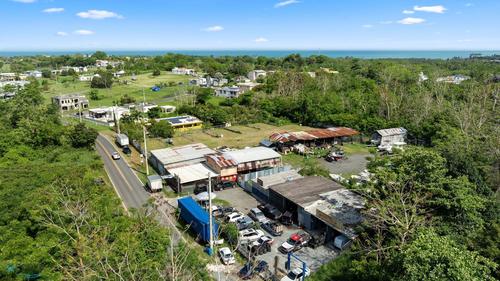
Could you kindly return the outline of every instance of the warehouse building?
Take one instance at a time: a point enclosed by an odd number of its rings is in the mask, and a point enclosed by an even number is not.
[[[237,165],[237,172],[242,174],[257,171],[268,168],[271,168],[282,165],[281,155],[272,149],[264,147],[252,147],[239,150],[229,151],[222,153],[223,157],[230,160],[234,161]]]
[[[222,154],[210,154],[205,156],[207,166],[209,167],[219,175],[219,181],[230,181],[235,182],[237,179],[237,164],[234,160],[225,158]]]
[[[161,149],[151,151],[151,155],[149,161],[153,167],[157,170],[159,174],[164,175],[168,173],[167,171],[170,169],[183,166],[205,162],[205,155],[215,153],[215,151],[209,148],[205,145],[201,143],[196,143],[183,146]]]
[[[337,143],[341,144],[344,142],[352,142],[355,136],[359,134],[359,132],[353,129],[345,127],[331,127],[333,128],[321,129],[316,129],[304,131],[274,133],[269,137],[269,141],[277,147],[281,149],[287,147],[291,147],[297,144],[303,144],[307,146],[318,146],[328,144],[333,144]]]
[[[219,175],[212,170],[206,165],[203,163],[198,163],[169,169],[168,172],[171,177],[167,177],[167,182],[172,189],[178,193],[183,192],[195,192],[196,189],[200,187],[205,187],[208,185],[208,181],[209,175],[214,184]]]
[[[391,146],[395,144],[402,143],[404,143],[406,138],[407,132],[406,128],[400,127],[398,128],[394,128],[384,129],[378,130],[373,134],[371,142],[373,145],[380,146]]]
[[[355,228],[364,220],[360,212],[364,207],[364,201],[363,197],[351,191],[346,189],[339,184],[330,180],[320,177],[306,177],[298,179],[269,187],[269,202],[283,212],[287,211],[291,213],[294,222],[308,230],[323,232],[328,241],[341,234],[352,240],[356,237],[356,233]]]
[[[258,178],[252,179],[252,193],[255,197],[260,199],[266,202],[269,200],[269,187],[280,184],[298,179],[303,178],[296,170],[289,170],[278,173],[260,177]]]

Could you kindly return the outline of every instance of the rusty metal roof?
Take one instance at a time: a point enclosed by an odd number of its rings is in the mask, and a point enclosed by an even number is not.
[[[218,167],[223,168],[232,167],[237,166],[237,164],[233,159],[229,159],[224,156],[225,155],[217,154],[208,154],[210,155],[206,155],[206,157],[212,159]]]
[[[351,136],[359,134],[359,132],[353,129],[345,127],[334,127],[336,128],[321,129],[317,129],[305,131],[273,133],[269,138],[272,142],[278,142],[282,143],[300,141],[306,141],[318,139],[322,139],[340,137],[344,137]]]

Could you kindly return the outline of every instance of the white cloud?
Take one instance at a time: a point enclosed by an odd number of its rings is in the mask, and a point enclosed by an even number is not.
[[[408,17],[398,21],[398,23],[405,25],[410,25],[419,24],[425,22],[425,19],[420,18],[416,18]]]
[[[14,2],[23,3],[27,4],[36,2],[38,0],[11,0]]]
[[[254,40],[256,43],[264,43],[270,41],[266,38],[262,37],[259,37]]]
[[[414,11],[426,12],[433,13],[438,13],[442,14],[443,13],[447,10],[444,6],[440,5],[436,5],[434,6],[414,6]]]
[[[47,13],[59,13],[64,11],[64,8],[48,8],[43,10],[42,11],[42,12]]]
[[[415,11],[409,10],[403,10],[402,13],[405,14],[411,14],[415,13]]]
[[[299,2],[301,1],[293,0],[285,0],[287,1],[282,1],[274,5],[275,8],[278,8],[286,6],[293,4],[301,3]]]
[[[86,30],[80,29],[82,30],[76,30],[75,29],[74,34],[81,35],[91,35],[95,34],[95,32],[90,30]]]
[[[66,36],[69,34],[66,32],[60,31],[55,34],[58,36]]]
[[[475,5],[472,3],[466,3],[465,6],[467,7],[471,7]]]
[[[369,24],[365,24],[361,26],[364,28],[373,28],[373,25]]]
[[[81,12],[77,13],[77,17],[78,16],[85,19],[95,19],[97,20],[109,18],[117,18],[122,20],[123,16],[118,14],[117,13],[105,10],[89,10],[85,12]]]
[[[218,32],[224,30],[224,27],[217,25],[213,26],[211,26],[203,29],[204,31],[211,32]]]

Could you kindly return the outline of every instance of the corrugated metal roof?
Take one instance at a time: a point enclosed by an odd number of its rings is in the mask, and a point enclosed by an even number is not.
[[[237,164],[234,160],[224,157],[224,155],[218,154],[211,154],[205,156],[211,159],[215,162],[215,164],[221,168],[232,167],[236,166]]]
[[[345,127],[334,127],[336,128],[321,129],[317,129],[305,131],[273,133],[269,138],[272,142],[280,142],[282,143],[300,141],[307,141],[317,139],[321,139],[339,137],[346,137],[356,135],[360,133],[353,129]]]
[[[165,166],[192,160],[199,159],[201,163],[206,155],[215,153],[215,151],[209,148],[205,145],[201,143],[192,144],[178,147],[153,150],[152,149],[151,153],[156,158]]]
[[[169,174],[177,176],[180,180],[181,185],[182,184],[194,182],[208,178],[208,173],[210,173],[211,177],[216,177],[219,175],[213,171],[205,165],[201,163],[185,166],[169,169],[168,170]]]
[[[269,189],[277,193],[298,205],[305,207],[314,202],[321,199],[320,194],[338,189],[343,188],[340,184],[322,177],[316,176],[311,176],[271,186]]]
[[[406,135],[407,131],[405,128],[401,127],[397,128],[393,128],[377,130],[377,133],[382,136],[402,135]]]
[[[303,176],[299,174],[296,170],[288,170],[290,171],[286,171],[266,176],[263,176],[253,180],[254,181],[260,183],[258,184],[262,186],[262,188],[267,189],[271,186],[287,182],[301,178],[303,178]]]
[[[264,147],[252,147],[248,148],[239,150],[231,151],[224,152],[223,154],[226,159],[230,159],[234,160],[238,164],[239,164],[257,161],[278,158],[282,156],[272,149]]]

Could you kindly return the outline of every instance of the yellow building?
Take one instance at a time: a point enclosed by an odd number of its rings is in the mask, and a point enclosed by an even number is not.
[[[164,120],[170,123],[172,127],[176,130],[183,131],[191,129],[198,129],[202,128],[203,122],[197,118],[192,116],[177,116],[175,117],[161,118],[156,120],[159,121]]]

